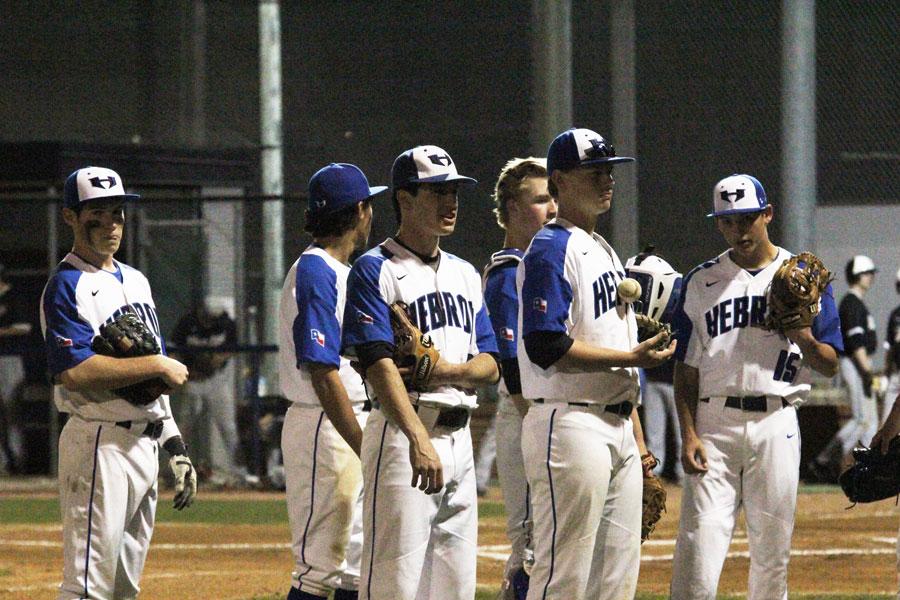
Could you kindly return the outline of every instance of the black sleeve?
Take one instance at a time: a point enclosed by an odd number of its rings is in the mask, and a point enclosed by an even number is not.
[[[501,361],[502,375],[503,379],[510,394],[521,394],[521,385],[518,358],[512,358]]]
[[[392,358],[395,346],[387,342],[376,341],[358,345],[355,348],[360,364],[365,371],[374,363],[383,358]]]
[[[565,355],[575,341],[563,332],[533,331],[525,336],[524,341],[526,352],[529,359],[543,369],[547,369]]]

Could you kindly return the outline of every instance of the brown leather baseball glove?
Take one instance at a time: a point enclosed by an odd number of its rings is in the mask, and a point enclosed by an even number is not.
[[[657,464],[657,459],[649,452],[642,456],[643,481],[641,543],[647,541],[652,533],[666,508],[667,493],[660,480],[651,471]]]
[[[775,274],[767,289],[767,312],[763,328],[783,332],[789,330],[810,327],[819,310],[819,299],[833,277],[819,258],[809,252],[803,252],[784,261]]]
[[[160,347],[155,337],[138,315],[126,311],[109,324],[100,325],[100,334],[93,338],[91,348],[95,353],[118,358],[129,358],[162,353]],[[161,378],[154,378],[113,390],[115,394],[138,406],[150,404],[167,391],[168,387]]]
[[[440,359],[440,354],[427,334],[423,334],[410,320],[406,304],[402,302],[391,303],[389,313],[394,337],[395,349],[393,360],[401,370],[407,389],[417,391],[424,391],[428,386],[434,367]]]

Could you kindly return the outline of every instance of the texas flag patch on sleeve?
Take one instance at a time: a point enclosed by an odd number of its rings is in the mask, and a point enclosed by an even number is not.
[[[535,297],[533,301],[533,309],[540,312],[545,313],[547,312],[547,300],[539,297]]]
[[[56,336],[56,342],[57,346],[61,348],[67,348],[73,346],[73,342],[71,339],[60,336]]]
[[[502,327],[500,330],[501,338],[508,341],[514,341],[514,331],[510,328],[506,327]]]
[[[325,335],[317,329],[311,329],[311,339],[322,347],[326,346],[325,345]]]

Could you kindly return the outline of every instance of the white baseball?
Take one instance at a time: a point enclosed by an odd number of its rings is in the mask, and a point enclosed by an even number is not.
[[[640,298],[642,291],[641,285],[637,280],[630,278],[625,278],[618,284],[617,289],[618,296],[626,303],[631,303]]]

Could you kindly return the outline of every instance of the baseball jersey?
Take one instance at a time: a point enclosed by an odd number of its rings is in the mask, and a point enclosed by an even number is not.
[[[885,348],[891,358],[895,371],[900,370],[900,305],[891,312],[888,321],[887,332],[887,336],[885,340]]]
[[[639,376],[636,367],[608,367],[585,373],[562,372],[554,364],[545,370],[530,360],[525,349],[524,337],[535,331],[559,332],[592,346],[630,352],[637,343],[637,329],[634,314],[629,305],[618,302],[617,285],[624,277],[624,268],[612,247],[597,233],[589,233],[559,217],[545,226],[536,234],[517,269],[516,284],[519,295],[518,320],[520,335],[517,341],[522,392],[525,397],[607,404],[615,404],[625,401],[639,403]]]
[[[682,289],[682,295],[673,318],[673,329],[677,340],[676,359],[699,370],[699,398],[728,396],[765,395],[781,396],[793,404],[801,401],[810,388],[810,370],[801,366],[802,354],[799,347],[782,334],[758,327],[764,322],[767,308],[766,290],[776,271],[792,253],[778,247],[776,258],[766,267],[754,273],[744,269],[732,261],[727,250],[714,259],[695,268],[686,276]],[[820,311],[813,323],[812,332],[816,339],[842,351],[839,320],[830,284],[820,298]]]
[[[389,305],[397,301],[406,302],[412,322],[424,333],[429,335],[442,358],[453,363],[463,363],[482,352],[497,353],[497,345],[483,301],[480,276],[471,264],[440,249],[436,270],[395,240],[390,238],[359,258],[353,266],[348,280],[347,303],[344,315],[343,347],[350,354],[355,354],[355,346],[375,342],[394,344],[389,315]],[[440,406],[463,406],[474,408],[477,404],[475,394],[455,386],[444,385],[427,392],[409,392],[416,403]]]
[[[845,350],[849,354],[860,348],[865,348],[866,354],[871,355],[877,350],[877,338],[875,321],[860,297],[851,290],[842,299],[839,308],[839,313]]]
[[[305,363],[318,363],[335,366],[351,402],[362,402],[367,399],[361,376],[350,366],[349,359],[340,355],[341,321],[345,306],[347,279],[351,269],[320,248],[311,244],[301,255],[289,270],[284,282],[279,309],[279,375],[283,395],[290,401],[302,404],[319,405],[319,399],[313,387],[311,375]]]
[[[112,321],[124,312],[135,312],[153,333],[165,354],[165,348],[149,283],[141,272],[123,263],[114,260],[115,272],[103,270],[85,261],[74,253],[69,253],[55,269],[44,289],[41,300],[41,325],[45,343],[49,371],[54,379],[64,372],[94,355],[91,344],[101,325]],[[59,411],[77,415],[86,420],[113,421],[154,421],[167,417],[167,425],[174,424],[166,395],[145,406],[136,406],[117,396],[110,390],[71,391],[57,384],[54,388],[54,400]]]
[[[517,248],[505,248],[492,254],[491,258],[483,273],[484,301],[493,329],[501,362],[517,359],[518,297],[515,281],[516,268],[525,254]],[[505,370],[498,386],[501,392],[508,393],[506,378],[509,374]]]

